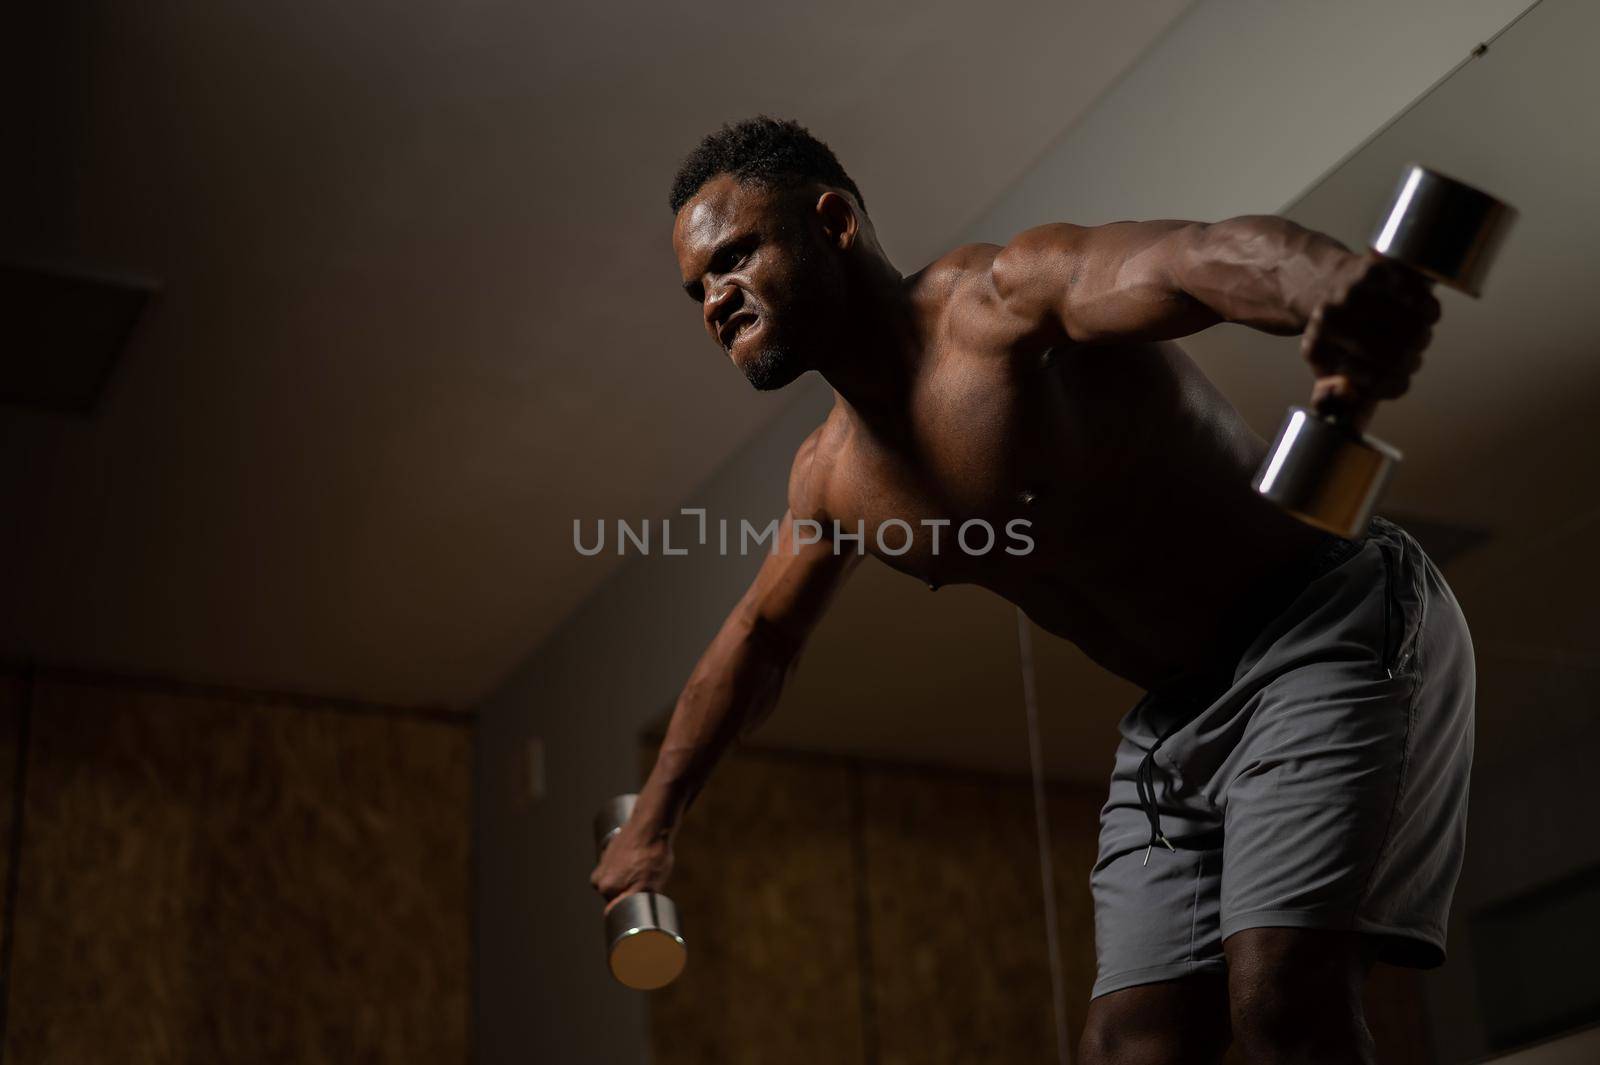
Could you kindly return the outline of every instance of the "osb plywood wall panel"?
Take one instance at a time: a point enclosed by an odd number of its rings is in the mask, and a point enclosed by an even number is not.
[[[469,739],[466,727],[448,722],[41,679],[34,692],[7,1043],[8,1063],[115,1062],[463,1062],[468,1057],[469,845]]]
[[[1035,820],[1029,788],[995,780],[885,769],[865,771],[862,780],[867,895],[879,1060],[883,1065],[931,1065],[978,1062],[1038,1062],[1053,1059],[1055,1044]]]
[[[15,822],[14,798],[21,726],[27,698],[27,681],[19,675],[0,672],[0,896],[9,880]],[[9,927],[0,922],[0,957],[4,954]],[[4,994],[4,987],[0,984],[0,994]]]
[[[689,945],[688,969],[673,986],[652,995],[651,1042],[655,1065],[819,1065],[862,1063],[865,1046],[851,848],[849,771],[839,763],[746,755],[728,759],[696,802],[677,838],[675,872],[668,892],[679,907]],[[601,950],[596,912],[597,958]]]
[[[1048,806],[1052,839],[1053,869],[1056,890],[1060,951],[1069,1037],[1074,1051],[1083,1031],[1096,970],[1093,906],[1088,880],[1098,851],[1099,815],[1105,796],[1103,792],[1063,788],[1051,790]]]
[[[853,762],[746,752],[727,759],[690,814],[679,837],[671,893],[685,911],[691,966],[679,983],[652,997],[652,1048],[655,1065],[767,1062],[1031,1062],[1053,1059],[1054,1035],[1031,790],[1019,781]],[[1073,1036],[1080,1030],[1093,974],[1092,914],[1087,879],[1095,848],[1099,795],[1055,790],[1050,801],[1067,996]],[[804,914],[794,925],[784,918],[798,909]]]

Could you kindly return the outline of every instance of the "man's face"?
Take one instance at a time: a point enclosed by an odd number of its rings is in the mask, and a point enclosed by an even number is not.
[[[736,182],[729,174],[713,177],[678,211],[672,239],[685,291],[701,308],[707,332],[757,390],[772,390],[785,386],[814,365],[814,356],[837,309],[835,269],[813,232],[803,197]]]

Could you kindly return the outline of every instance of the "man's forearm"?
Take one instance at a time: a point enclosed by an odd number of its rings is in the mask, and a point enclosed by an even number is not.
[[[1244,216],[1211,224],[1173,220],[1111,223],[1091,228],[1058,222],[1024,231],[995,254],[991,271],[995,291],[1010,313],[1022,321],[1057,326],[1073,341],[1090,344],[1179,339],[1227,320],[1282,335],[1302,332],[1338,275],[1351,273],[1364,260],[1331,238],[1275,216]]]
[[[1245,216],[1207,225],[1197,225],[1188,231],[1171,263],[1171,280],[1185,295],[1208,308],[1221,319],[1280,334],[1295,334],[1304,330],[1329,277],[1358,257],[1336,240],[1276,216]]]
[[[725,623],[695,667],[674,708],[657,760],[640,794],[634,817],[642,819],[660,834],[671,835],[683,812],[709,777],[720,758],[739,736],[763,720],[775,705],[794,657],[789,647],[766,631],[759,618],[737,611]]]

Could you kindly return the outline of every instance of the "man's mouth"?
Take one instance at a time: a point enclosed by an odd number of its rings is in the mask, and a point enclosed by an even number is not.
[[[757,322],[758,317],[753,311],[740,311],[723,323],[718,332],[719,340],[726,352],[730,352],[739,339]]]

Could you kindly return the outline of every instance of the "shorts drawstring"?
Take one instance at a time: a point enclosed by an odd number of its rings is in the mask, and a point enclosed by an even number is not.
[[[1166,737],[1160,735],[1146,753],[1136,773],[1136,784],[1139,800],[1150,824],[1151,834],[1143,864],[1147,865],[1151,851],[1158,842],[1174,853],[1176,849],[1163,832],[1156,797],[1154,773],[1156,768],[1154,758],[1156,751]]]

